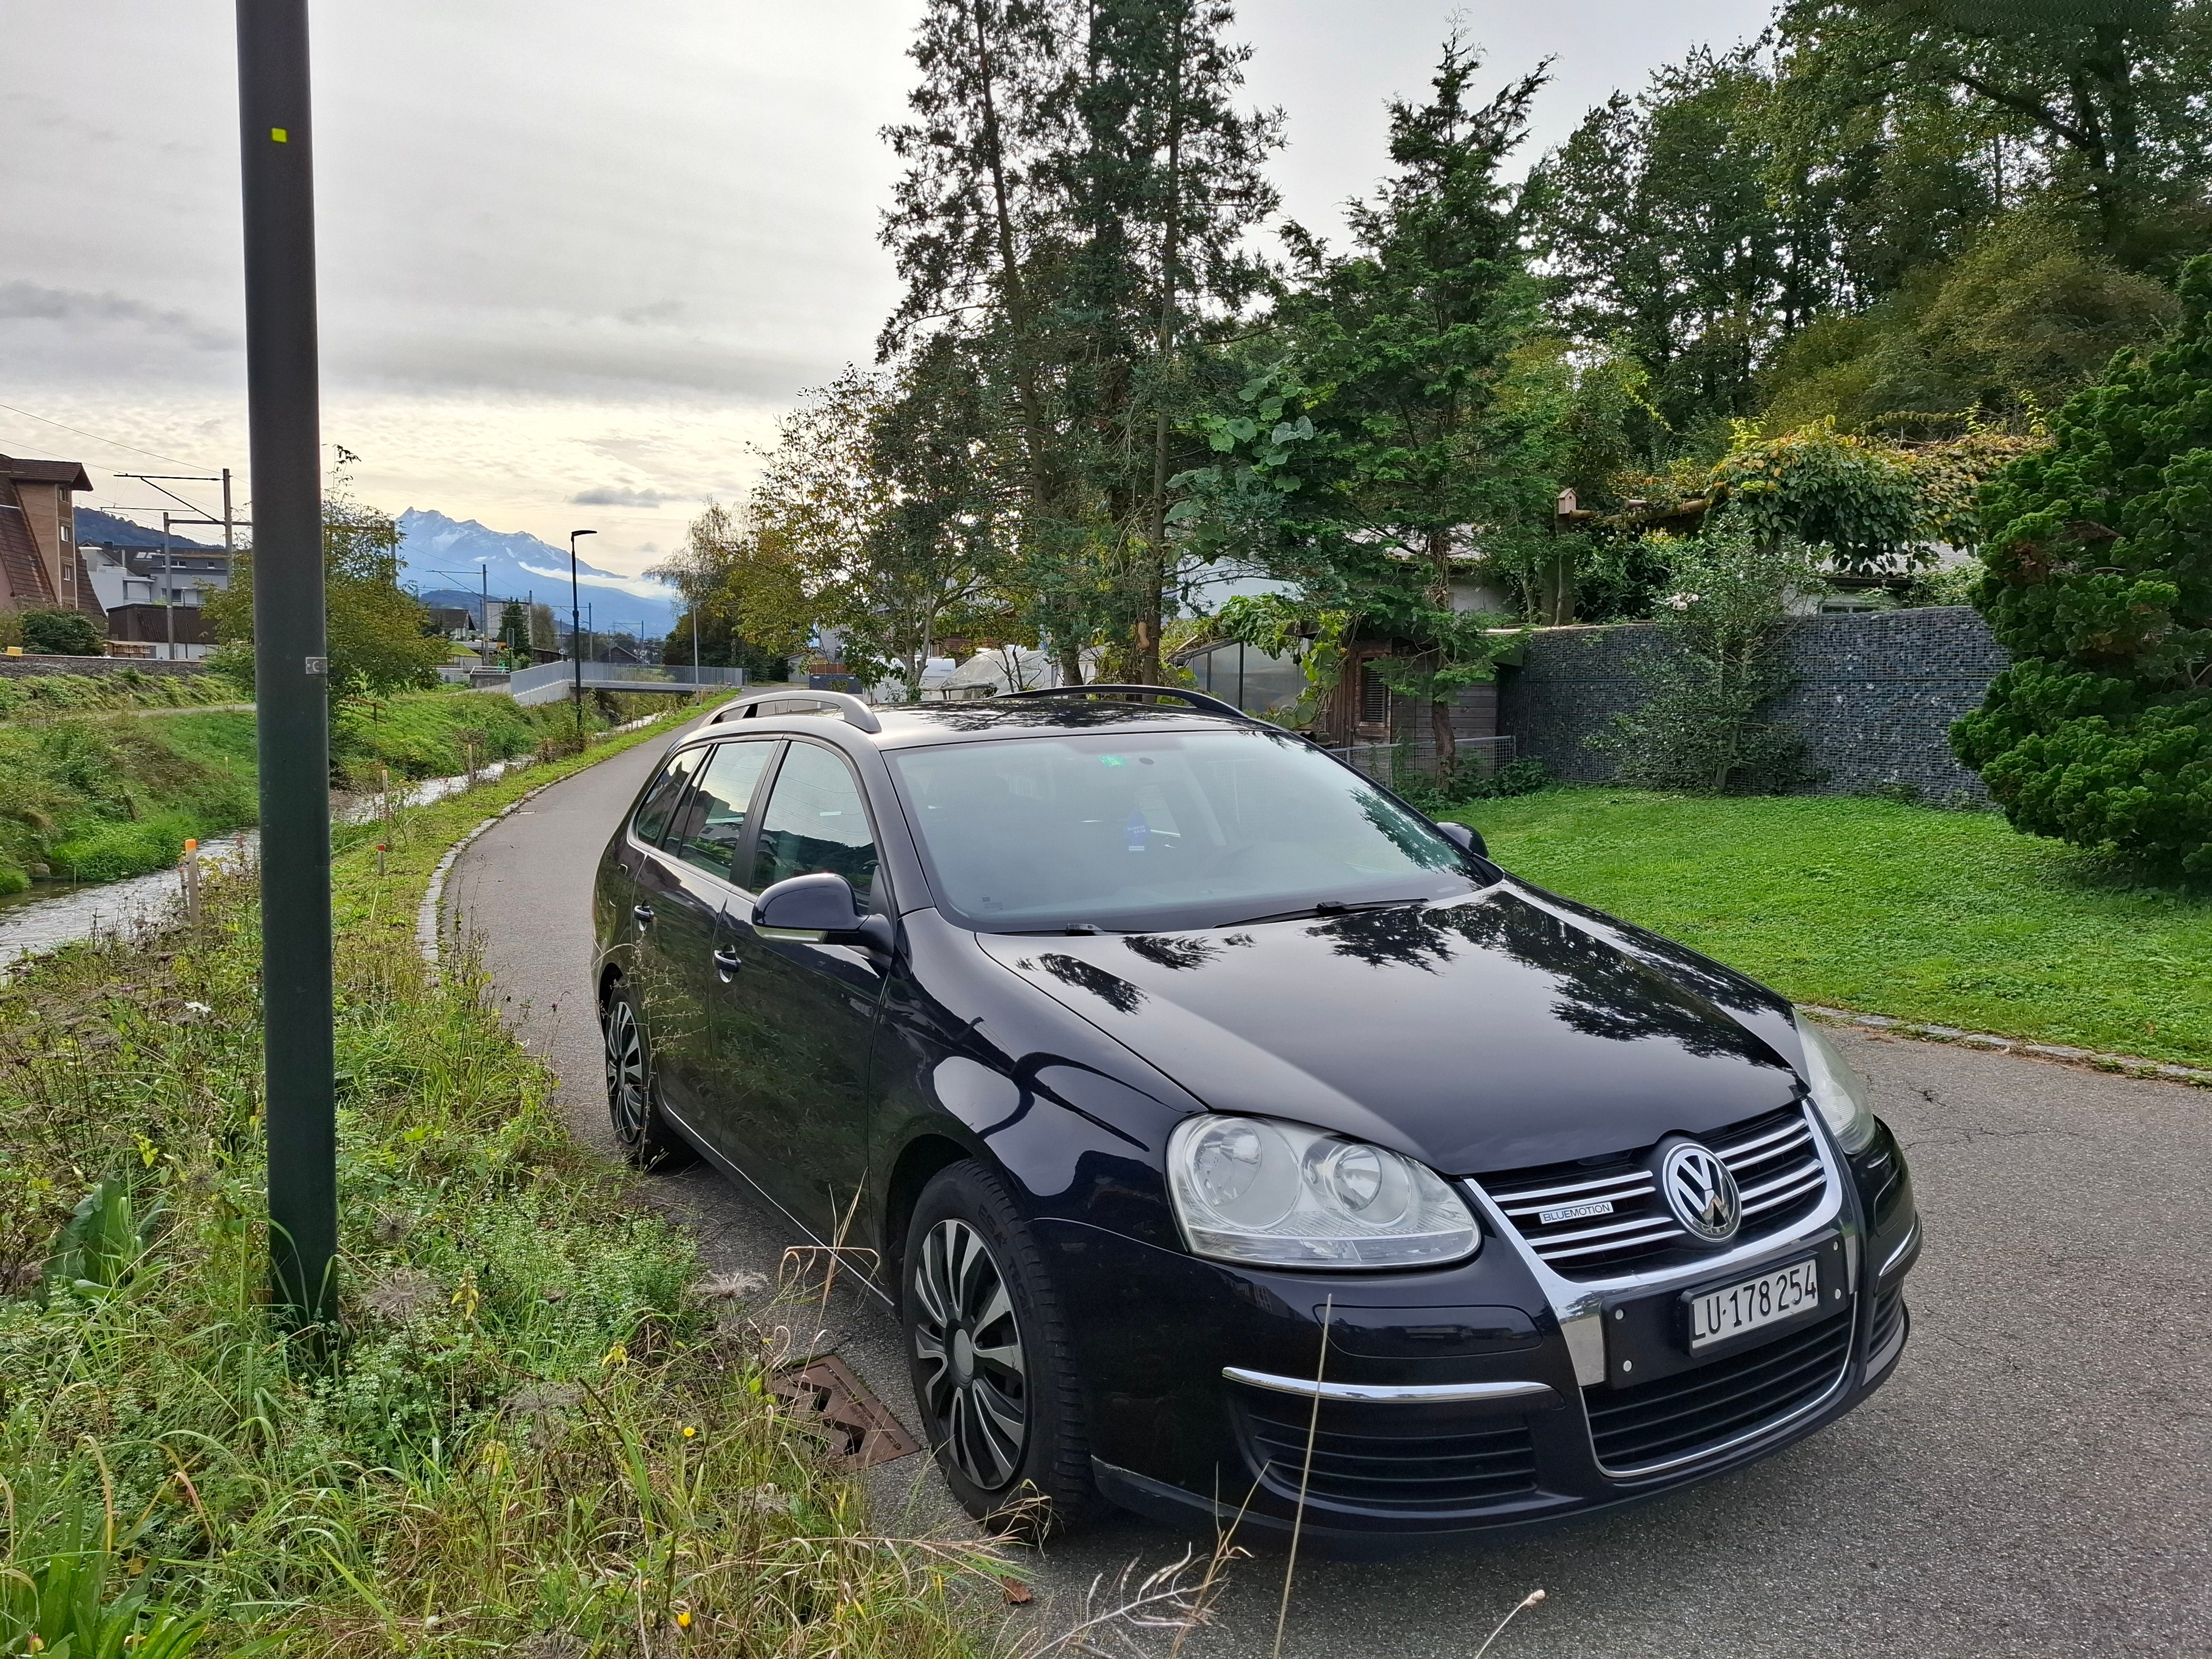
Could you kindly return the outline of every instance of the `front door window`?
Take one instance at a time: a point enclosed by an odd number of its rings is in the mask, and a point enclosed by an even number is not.
[[[852,772],[837,755],[811,744],[793,743],[777,775],[761,824],[751,888],[757,892],[792,876],[827,872],[844,876],[851,884],[862,909],[868,907],[878,864],[868,814]]]

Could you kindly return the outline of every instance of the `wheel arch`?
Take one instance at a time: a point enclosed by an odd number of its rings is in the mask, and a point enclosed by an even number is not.
[[[894,1296],[902,1295],[901,1275],[908,1228],[920,1195],[931,1179],[942,1170],[961,1162],[975,1159],[1004,1180],[1006,1173],[998,1167],[996,1160],[939,1129],[933,1129],[919,1134],[902,1149],[885,1186],[884,1206],[884,1259],[890,1271],[887,1275]]]

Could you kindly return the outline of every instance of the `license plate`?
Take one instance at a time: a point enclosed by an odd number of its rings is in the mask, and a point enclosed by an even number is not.
[[[1690,1348],[1692,1352],[1790,1318],[1818,1306],[1821,1294],[1816,1259],[1807,1259],[1727,1286],[1690,1297]]]

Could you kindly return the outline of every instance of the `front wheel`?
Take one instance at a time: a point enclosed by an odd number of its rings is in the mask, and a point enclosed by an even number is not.
[[[978,1162],[966,1161],[941,1170],[923,1189],[908,1227],[902,1273],[902,1305],[915,1395],[930,1444],[954,1494],[971,1515],[999,1528],[1038,1535],[1091,1518],[1102,1506],[1091,1477],[1082,1394],[1064,1319],[1036,1243],[999,1178]]]
[[[611,1125],[625,1156],[638,1169],[650,1170],[689,1162],[692,1149],[668,1123],[659,1109],[650,1053],[632,992],[627,982],[617,981],[610,988],[601,1013]]]

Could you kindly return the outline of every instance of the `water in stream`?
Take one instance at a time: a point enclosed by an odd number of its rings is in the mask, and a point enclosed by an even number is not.
[[[120,930],[139,921],[158,920],[182,902],[181,872],[172,869],[110,883],[37,882],[26,892],[0,898],[0,969],[21,958],[104,932]],[[393,794],[396,804],[422,806],[501,775],[514,763],[498,762],[479,769],[473,779],[465,775],[423,781]],[[249,830],[201,842],[201,855],[204,864],[220,864],[250,856],[258,842],[258,831]],[[364,823],[377,817],[380,804],[373,798],[335,796],[332,804],[334,822]]]

